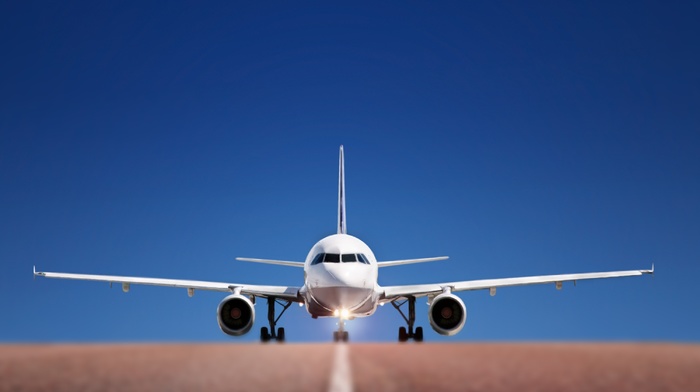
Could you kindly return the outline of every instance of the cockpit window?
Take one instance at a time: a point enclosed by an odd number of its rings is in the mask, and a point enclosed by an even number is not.
[[[325,254],[325,257],[324,262],[339,263],[340,261],[340,255],[338,254]]]
[[[325,254],[323,253],[319,253],[321,254],[316,255],[313,260],[311,264],[311,265],[315,265],[320,263],[323,262]]]
[[[354,254],[343,254],[342,257],[342,262],[356,262],[357,260],[356,255]]]
[[[366,256],[362,254],[344,254],[318,253],[314,258],[311,263],[311,265],[316,265],[324,262],[327,263],[352,262],[358,262],[369,265],[370,263]]]

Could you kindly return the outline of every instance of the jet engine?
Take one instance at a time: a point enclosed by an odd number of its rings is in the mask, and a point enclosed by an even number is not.
[[[457,334],[463,327],[466,321],[466,317],[467,313],[466,308],[462,300],[453,294],[449,293],[443,293],[434,298],[431,303],[429,309],[429,319],[432,327],[438,334],[450,336]]]
[[[255,317],[255,311],[252,302],[246,297],[239,294],[233,294],[226,297],[219,305],[217,311],[217,317],[220,328],[224,333],[233,336],[239,336],[248,332],[252,327]]]

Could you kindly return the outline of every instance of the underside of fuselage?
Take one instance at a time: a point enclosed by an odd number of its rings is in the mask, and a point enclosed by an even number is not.
[[[375,292],[374,288],[338,287],[317,287],[309,290],[306,299],[307,310],[313,317],[337,317],[339,312],[345,310],[353,317],[362,317],[371,315],[376,309],[377,304]]]

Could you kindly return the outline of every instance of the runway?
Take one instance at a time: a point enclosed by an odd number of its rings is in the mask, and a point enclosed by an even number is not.
[[[194,390],[229,391],[510,391],[700,391],[700,345],[662,344],[534,343],[434,344],[349,344],[83,344],[0,345],[0,391],[189,391]]]

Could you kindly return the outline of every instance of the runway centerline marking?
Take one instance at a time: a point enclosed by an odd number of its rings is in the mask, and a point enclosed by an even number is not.
[[[338,343],[336,346],[334,362],[330,381],[329,392],[352,392],[353,388],[352,381],[352,375],[350,367],[348,343]]]

